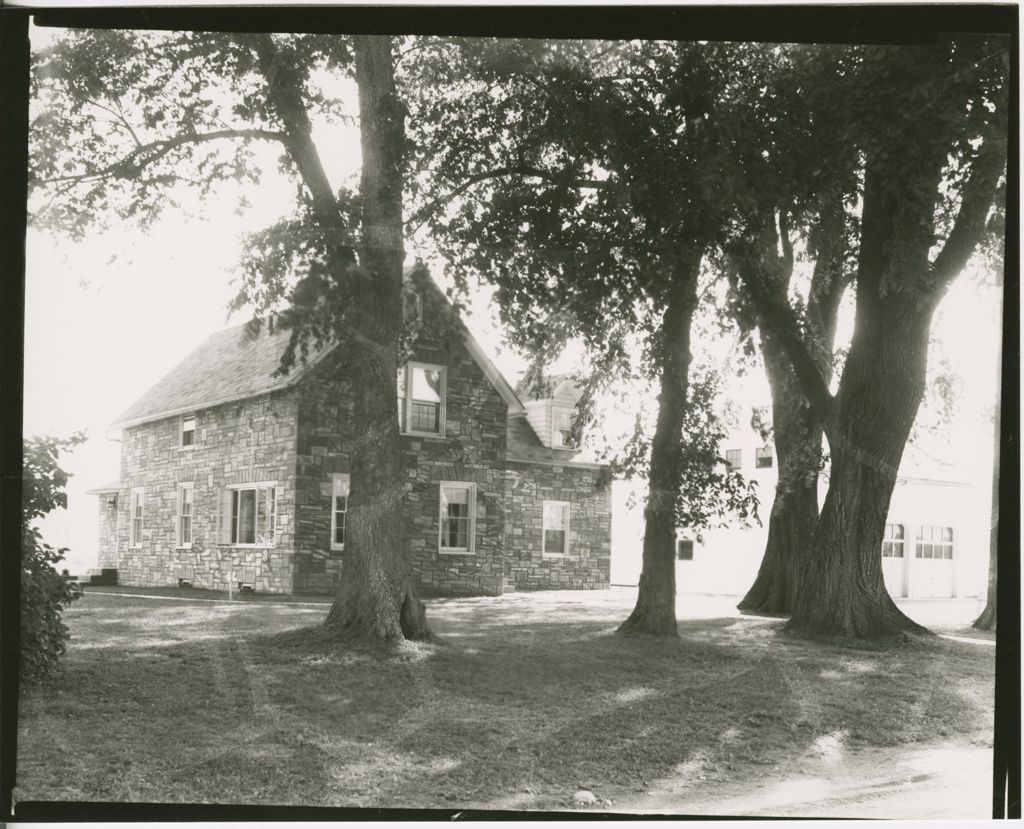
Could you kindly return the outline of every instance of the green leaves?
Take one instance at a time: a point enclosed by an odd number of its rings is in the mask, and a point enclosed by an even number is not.
[[[30,148],[30,218],[34,224],[79,240],[94,228],[104,229],[128,220],[144,230],[167,209],[185,201],[186,192],[203,199],[227,182],[258,183],[262,173],[252,146],[254,141],[279,141],[282,137],[247,37],[219,33],[73,30],[33,58]],[[345,39],[320,36],[282,36],[292,66],[301,67],[297,82],[305,105],[328,118],[342,118],[341,103],[327,94],[315,80],[324,72],[347,73],[351,60]]]
[[[55,565],[63,560],[66,549],[57,549],[43,542],[39,532],[32,524],[34,520],[56,509],[66,508],[67,498],[64,490],[69,476],[59,466],[59,454],[85,441],[85,433],[77,433],[69,438],[39,437],[25,441],[22,478],[23,500],[21,568],[21,615],[20,632],[21,676],[27,680],[38,680],[54,672],[65,649],[69,633],[61,618],[62,610],[78,597],[77,589],[56,572]]]

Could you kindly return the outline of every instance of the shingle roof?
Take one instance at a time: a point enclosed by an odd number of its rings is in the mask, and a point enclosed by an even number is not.
[[[285,388],[297,382],[309,368],[333,349],[333,345],[317,350],[311,348],[306,366],[297,363],[287,376],[274,376],[282,354],[289,340],[290,330],[263,324],[255,337],[249,333],[249,325],[245,323],[214,334],[209,337],[114,421],[113,426],[125,427],[268,393]],[[509,406],[510,413],[522,411],[522,405],[512,388],[484,352],[461,320],[455,315],[467,349]],[[405,270],[405,279],[437,294],[445,305],[454,312],[444,295],[422,265],[417,264]]]
[[[545,381],[549,384],[552,396],[557,396],[562,386],[566,385],[566,390],[573,397],[578,400],[580,396],[580,391],[572,375],[567,373],[544,376]],[[517,384],[514,390],[521,400],[526,401],[541,399],[536,396],[524,376]]]
[[[264,324],[255,336],[250,333],[247,323],[214,333],[116,419],[114,426],[127,426],[272,392],[295,383],[304,372],[305,368],[297,364],[287,376],[274,376],[291,331]],[[328,347],[310,354],[307,368],[330,351]]]
[[[524,415],[509,415],[507,429],[507,456],[509,460],[532,461],[593,466],[598,465],[588,461],[576,460],[580,450],[545,447]]]

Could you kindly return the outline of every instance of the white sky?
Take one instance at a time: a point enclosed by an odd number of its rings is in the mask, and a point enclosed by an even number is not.
[[[169,211],[147,235],[127,228],[75,244],[30,229],[27,242],[24,417],[26,435],[49,434],[61,436],[87,429],[90,439],[65,459],[64,467],[71,473],[68,512],[53,514],[43,525],[48,542],[71,548],[67,564],[73,573],[95,565],[97,550],[97,498],[86,490],[118,479],[120,444],[105,437],[113,420],[212,332],[247,319],[244,311],[227,320],[227,304],[235,292],[230,283],[241,252],[240,235],[270,223],[291,207],[294,190],[270,162],[263,167],[269,171],[245,216],[235,215],[235,194],[226,188],[195,208],[203,218],[190,220]],[[989,296],[978,294],[967,277],[959,279],[941,306],[935,321],[944,349],[965,381],[964,428],[958,429],[949,454],[976,458],[982,471],[991,451],[991,430],[975,428],[978,413],[993,397],[1000,322]],[[466,322],[498,366],[513,383],[525,363],[502,346],[502,335],[494,323],[486,291],[475,297]],[[358,130],[339,127],[314,133],[319,147],[333,149],[323,160],[334,185],[359,172]],[[732,387],[747,398],[767,403],[767,386],[760,371]],[[848,340],[852,321],[847,313],[841,321],[839,342]],[[725,360],[729,346],[719,343],[711,360]],[[432,252],[408,246],[409,259]],[[631,422],[632,413],[622,412],[622,422]],[[268,148],[268,160],[276,156],[276,148]]]

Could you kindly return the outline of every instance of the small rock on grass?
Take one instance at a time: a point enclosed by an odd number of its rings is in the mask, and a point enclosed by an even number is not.
[[[581,789],[574,794],[573,799],[574,803],[579,806],[594,805],[598,802],[597,796],[589,790]]]

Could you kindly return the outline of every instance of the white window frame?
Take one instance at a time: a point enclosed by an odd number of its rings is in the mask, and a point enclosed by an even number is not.
[[[573,449],[577,448],[576,444],[572,443],[568,437],[563,439],[562,430],[560,427],[560,419],[564,418],[567,423],[566,432],[571,432],[574,418],[574,414],[573,410],[555,406],[552,410],[551,427],[551,446],[557,448],[564,448]]]
[[[475,483],[455,481],[440,481],[438,491],[439,498],[438,517],[438,553],[442,555],[475,555],[475,545],[477,510],[477,487]],[[445,518],[444,509],[445,504],[443,492],[445,487],[464,489],[468,492],[468,503],[469,509],[467,547],[463,548],[444,547],[444,535],[443,531]]]
[[[724,458],[726,465],[728,471],[739,471],[742,467],[743,457],[743,451],[741,447],[740,449],[730,449],[726,450]],[[734,465],[729,458],[729,455],[734,453],[737,455],[737,461]]]
[[[882,547],[882,557],[904,559],[907,553],[907,547],[906,526],[899,522],[888,522],[885,526]],[[902,535],[896,536],[896,527],[898,527]],[[886,555],[887,544],[891,552]],[[894,554],[898,546],[899,551],[899,555]]]
[[[129,547],[132,549],[139,549],[143,547],[144,515],[144,487],[138,487],[131,490],[129,517]],[[138,520],[138,529],[137,540],[135,530],[136,524]]]
[[[221,533],[227,527],[227,538],[222,538],[220,546],[229,546],[234,548],[265,549],[277,546],[278,511],[277,502],[280,487],[276,481],[262,481],[258,482],[229,484],[225,486],[224,491],[223,509],[225,513],[222,517]],[[237,538],[239,534],[237,526],[233,526],[232,518],[234,497],[233,492],[252,490],[256,491],[256,511],[254,515],[254,522],[258,517],[258,508],[261,490],[271,489],[274,495],[271,499],[272,509],[272,522],[269,542],[259,542],[258,537],[259,527],[254,525],[254,543],[243,543],[231,541],[232,533]]]
[[[755,448],[755,469],[762,469],[773,468],[775,459],[773,448],[770,443],[765,445]],[[763,460],[767,460],[767,463],[762,463]]]
[[[344,533],[347,534],[347,525],[348,499],[350,495],[350,475],[346,473],[334,473],[331,477],[332,492],[331,499],[331,526],[330,547],[331,551],[343,551],[345,547],[344,539],[341,543],[336,541],[337,517],[339,511],[337,507],[339,497],[343,495],[345,499],[345,507],[344,511],[346,517]],[[343,488],[343,492],[338,491]]]
[[[192,482],[180,482],[177,487],[176,498],[176,517],[175,526],[176,548],[181,549],[190,549],[193,543],[194,531],[194,487]],[[184,494],[187,490],[189,494],[189,511],[188,515],[189,523],[188,541],[184,540],[183,522],[186,516],[183,511],[184,503]]]
[[[197,430],[197,419],[195,415],[185,415],[181,417],[179,424],[179,448],[183,450],[191,450],[195,447]],[[192,424],[192,442],[189,444],[185,444],[186,425],[190,420]]]
[[[442,365],[410,361],[400,369],[403,373],[405,392],[402,402],[402,413],[400,425],[400,430],[403,434],[421,436],[444,437],[446,429],[447,367]],[[439,372],[441,377],[440,390],[440,403],[438,417],[438,431],[419,431],[411,428],[413,396],[413,373],[416,368]]]
[[[675,561],[693,561],[695,557],[696,547],[696,543],[695,539],[682,535],[675,538]],[[689,557],[684,557],[680,555],[681,551],[681,545],[689,544]]]
[[[542,531],[541,535],[542,545],[542,556],[549,558],[565,558],[570,557],[571,502],[550,500],[543,500],[542,505]],[[557,530],[564,529],[564,541],[563,550],[556,552],[548,552],[546,545],[546,534],[548,529]],[[564,507],[565,527],[547,527],[548,505]]]
[[[915,559],[952,561],[956,556],[956,529],[948,525],[918,525],[915,539],[914,552]],[[936,546],[944,551],[948,548],[950,554],[948,558],[944,555],[940,557],[934,555]],[[925,556],[921,554],[925,545],[931,547],[932,556]],[[949,530],[951,536],[949,541],[945,541],[941,538],[943,530]],[[925,530],[929,531],[927,539],[925,535]]]

